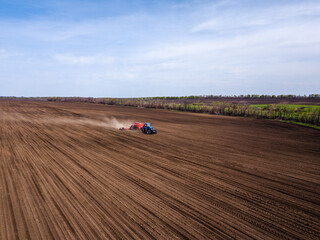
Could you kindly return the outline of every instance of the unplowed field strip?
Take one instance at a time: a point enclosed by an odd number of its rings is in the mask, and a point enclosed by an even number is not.
[[[286,239],[319,239],[320,233],[320,132],[316,130],[272,121],[186,113],[169,111],[74,103],[63,103],[23,101],[0,101],[0,239]],[[158,131],[158,135],[147,135],[132,131],[119,131],[112,122],[131,122],[151,122]]]

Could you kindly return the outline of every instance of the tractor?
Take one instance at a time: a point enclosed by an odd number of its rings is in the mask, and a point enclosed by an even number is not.
[[[143,132],[141,133],[148,134],[157,134],[157,130],[156,130],[152,127],[150,123],[146,123],[139,129]]]
[[[134,124],[129,127],[123,127],[118,129],[121,130],[139,130],[143,133],[148,134],[156,134],[157,132],[157,130],[156,130],[152,127],[150,123],[145,123],[135,122]]]

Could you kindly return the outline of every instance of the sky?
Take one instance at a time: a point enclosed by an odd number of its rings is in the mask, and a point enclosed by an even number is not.
[[[291,94],[302,95],[320,92],[320,1],[287,0],[218,0],[214,1],[202,0],[109,0],[37,0],[0,0],[0,96],[34,96],[131,97],[159,96],[210,95],[269,94]]]

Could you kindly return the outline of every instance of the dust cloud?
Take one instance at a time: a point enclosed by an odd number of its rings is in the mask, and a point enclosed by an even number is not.
[[[109,118],[105,118],[100,120],[90,119],[74,119],[70,122],[77,124],[85,124],[90,125],[103,127],[112,128],[118,129],[124,127],[128,127],[132,125],[134,121],[126,120],[119,120],[113,117]],[[68,123],[70,120],[68,119],[67,120]]]
[[[15,113],[7,113],[5,114],[0,115],[0,119],[4,120],[21,122],[25,122],[41,124],[70,124],[74,125],[76,124],[96,126],[100,127],[113,128],[118,129],[124,127],[129,127],[135,122],[131,120],[118,120],[117,118],[113,117],[106,117],[98,119],[87,118],[61,117],[50,118],[41,116],[28,116]]]

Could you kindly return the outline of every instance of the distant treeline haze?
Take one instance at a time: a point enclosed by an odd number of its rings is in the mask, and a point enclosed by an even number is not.
[[[38,100],[64,102],[81,102],[112,105],[118,105],[136,107],[164,109],[201,113],[205,113],[232,116],[241,116],[268,119],[275,119],[298,122],[320,126],[320,94],[311,94],[307,96],[285,95],[251,95],[229,96],[216,96],[212,95],[206,96],[194,96],[172,97],[156,97],[134,98],[93,98],[69,97],[31,98]]]

